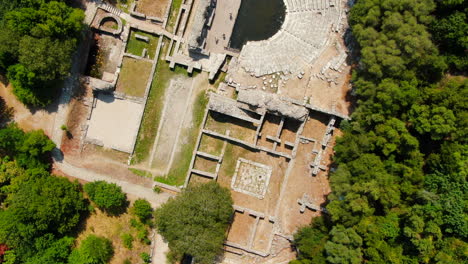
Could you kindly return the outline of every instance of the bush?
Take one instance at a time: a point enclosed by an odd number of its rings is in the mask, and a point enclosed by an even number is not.
[[[85,184],[84,189],[88,194],[91,200],[101,209],[111,214],[119,214],[123,212],[126,208],[127,204],[126,194],[122,192],[122,188],[113,183],[108,183],[104,181],[96,181],[94,182]]]
[[[151,258],[149,254],[145,252],[144,252],[140,254],[140,256],[143,262],[145,263],[149,263],[151,262]]]
[[[133,214],[137,216],[142,223],[148,223],[148,220],[150,220],[152,216],[153,210],[150,204],[147,200],[143,199],[139,199],[134,202],[132,209]]]
[[[125,234],[122,234],[121,238],[125,247],[128,249],[132,249],[133,245],[131,244],[133,244],[133,240],[134,240],[132,235],[127,233],[123,233]]]
[[[158,186],[154,186],[153,191],[158,194],[162,192],[162,189]]]
[[[97,264],[106,263],[110,260],[114,253],[112,244],[110,240],[106,238],[94,235],[90,235],[82,241],[81,246],[73,251],[69,258],[69,264]]]

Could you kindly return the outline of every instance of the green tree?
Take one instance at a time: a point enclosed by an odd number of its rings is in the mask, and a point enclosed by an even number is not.
[[[122,192],[121,187],[113,183],[108,183],[104,181],[97,181],[85,184],[84,189],[88,194],[91,200],[101,209],[109,213],[114,214],[119,214],[124,210],[127,205],[127,201],[126,194]]]
[[[222,252],[222,246],[225,239],[226,230],[230,222],[230,219],[233,212],[232,205],[232,200],[229,190],[221,187],[215,182],[206,183],[188,188],[175,198],[170,200],[155,211],[157,229],[164,237],[168,241],[171,251],[176,257],[180,258],[184,255],[191,255],[197,263],[212,263],[217,255]]]
[[[44,246],[36,248],[35,244],[40,237],[53,235],[59,238],[73,230],[79,222],[82,212],[86,210],[86,206],[78,185],[69,181],[65,178],[55,177],[51,177],[49,173],[41,169],[32,169],[24,170],[20,168],[15,169],[12,165],[17,163],[8,162],[0,166],[4,168],[1,173],[3,177],[8,179],[0,189],[2,194],[6,196],[3,205],[5,209],[0,212],[0,242],[14,248],[17,255],[23,260],[30,258],[39,250],[43,251],[46,247]]]
[[[69,264],[105,264],[110,260],[114,253],[113,247],[111,242],[108,238],[101,237],[94,235],[88,235],[82,242],[79,248],[74,250],[73,251],[69,258]]]
[[[28,36],[24,36],[20,41],[19,46],[19,63],[26,66],[28,70],[36,75],[38,80],[44,81],[48,81],[60,78],[67,75],[70,69],[71,61],[71,55],[76,45],[76,41],[74,39],[62,40],[56,40],[49,38],[36,38]]]
[[[330,232],[331,240],[325,243],[325,248],[327,255],[327,261],[330,263],[342,264],[349,263],[361,263],[362,259],[362,253],[360,247],[362,244],[362,238],[351,228],[346,228],[337,224]]]
[[[25,263],[28,264],[67,264],[70,253],[74,242],[74,238],[70,237],[65,237],[57,240],[53,239],[52,241],[48,241],[45,248],[43,245],[38,246],[36,241],[36,246],[38,254],[28,259]]]
[[[55,82],[65,77],[70,72],[71,57],[83,29],[84,14],[81,10],[69,7],[64,1],[34,0],[15,0],[0,2],[0,70],[8,71],[7,77],[14,87],[13,91],[20,101],[27,105],[42,107],[50,103],[54,95]]]
[[[139,219],[142,223],[149,223],[147,222],[151,219],[153,212],[153,210],[150,203],[147,200],[143,199],[137,199],[134,203],[132,209],[133,214],[135,214]]]
[[[38,130],[26,133],[24,132],[14,124],[11,124],[4,129],[0,129],[0,156],[9,156],[17,161],[23,168],[39,168],[48,169],[50,166],[49,162],[51,151],[55,148],[55,144],[46,136],[42,130]]]

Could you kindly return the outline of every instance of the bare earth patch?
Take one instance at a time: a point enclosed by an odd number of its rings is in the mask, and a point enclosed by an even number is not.
[[[139,0],[137,6],[137,11],[145,14],[148,16],[154,16],[159,18],[163,18],[164,15],[168,5],[170,1],[168,0]]]

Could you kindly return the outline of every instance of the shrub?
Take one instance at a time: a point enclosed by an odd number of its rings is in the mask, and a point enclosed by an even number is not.
[[[104,181],[96,181],[94,182],[85,184],[84,189],[88,194],[91,200],[102,210],[112,214],[118,214],[123,212],[127,204],[126,194],[122,192],[122,188],[113,183],[108,183]]]
[[[149,254],[145,252],[144,252],[140,254],[140,256],[143,262],[145,263],[149,263],[151,262],[151,258]]]
[[[150,204],[147,200],[143,199],[139,199],[134,202],[132,209],[133,214],[137,216],[142,223],[148,223],[148,220],[150,220],[152,216],[153,210]]]
[[[125,234],[122,234],[121,238],[125,247],[128,249],[132,249],[133,245],[131,244],[133,244],[133,240],[134,240],[132,235],[127,233],[123,233]]]
[[[110,240],[106,238],[94,235],[90,235],[82,241],[81,246],[73,251],[69,258],[69,264],[97,264],[106,263],[110,260],[114,253],[112,244]]]

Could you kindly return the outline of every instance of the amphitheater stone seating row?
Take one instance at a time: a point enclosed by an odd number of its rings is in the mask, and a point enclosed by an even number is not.
[[[327,10],[330,7],[334,7],[338,5],[338,0],[285,0],[285,5],[289,12],[300,12]]]
[[[281,28],[274,36],[267,40],[252,42],[248,42],[242,49],[239,59],[240,64],[247,71],[259,76],[276,72],[296,72],[300,71],[305,63],[310,64],[319,56],[327,43],[333,26],[339,24],[341,10],[338,4],[338,0],[284,0],[286,5],[286,15],[285,20]]]

